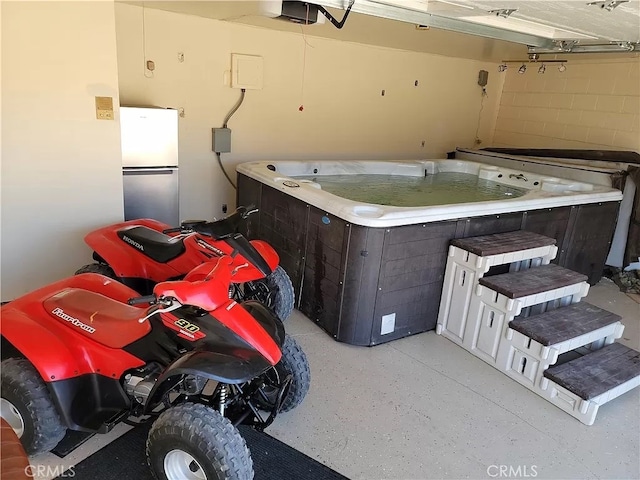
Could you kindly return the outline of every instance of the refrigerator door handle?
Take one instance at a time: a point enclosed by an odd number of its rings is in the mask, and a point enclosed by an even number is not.
[[[125,168],[123,171],[123,175],[163,175],[176,173],[178,169],[176,168],[138,168],[132,169]]]

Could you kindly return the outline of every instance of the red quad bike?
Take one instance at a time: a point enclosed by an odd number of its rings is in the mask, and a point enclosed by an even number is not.
[[[237,426],[242,423],[264,430],[281,411],[290,411],[301,403],[309,388],[310,372],[306,357],[293,338],[286,336],[282,322],[267,308],[253,299],[239,304],[227,295],[234,276],[241,272],[231,257],[224,257],[199,265],[182,280],[157,283],[152,295],[140,297],[131,288],[99,274],[84,274],[64,279],[5,304],[0,310],[3,360],[1,366],[1,416],[14,428],[29,455],[52,450],[68,430],[105,433],[120,421],[137,424],[154,420],[145,446],[149,465],[157,480],[244,480],[253,478],[252,459]]]
[[[152,219],[143,219],[123,222],[98,229],[85,236],[85,242],[93,249],[93,257],[98,263],[83,266],[76,273],[99,273],[122,282],[143,295],[151,293],[155,284],[162,281],[181,279],[197,265],[225,254],[239,253],[234,257],[235,267],[242,267],[234,278],[230,295],[237,300],[255,299],[271,308],[282,321],[286,320],[293,310],[294,292],[289,276],[279,264],[279,257],[273,248],[266,242],[259,240],[248,241],[244,236],[237,232],[239,224],[258,209],[251,207],[239,207],[233,214],[214,222],[207,222],[202,220],[182,222],[180,227],[175,228]]]

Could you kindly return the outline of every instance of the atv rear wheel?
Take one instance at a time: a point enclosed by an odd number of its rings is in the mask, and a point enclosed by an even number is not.
[[[250,480],[254,477],[252,460],[244,439],[230,421],[211,408],[201,404],[185,403],[168,409],[159,416],[150,430],[146,445],[146,450],[148,463],[156,479],[161,480]]]
[[[0,381],[1,385],[0,404],[0,414],[15,431],[28,455],[32,455],[49,451],[56,446],[65,435],[66,429],[62,423],[44,382],[38,373],[27,359],[10,358],[1,363]]]
[[[265,374],[265,387],[262,389],[268,400],[267,402],[258,391],[257,401],[261,408],[268,410],[272,409],[276,400],[279,385],[285,379],[287,375],[291,374],[292,380],[287,393],[282,402],[280,410],[282,412],[290,411],[300,405],[308,392],[310,385],[310,368],[305,354],[296,341],[291,337],[286,335],[284,343],[282,347],[282,358],[274,367]]]
[[[247,282],[242,286],[243,292],[241,300],[247,300],[251,299],[259,301],[271,309],[278,317],[281,321],[285,321],[289,317],[293,310],[294,304],[294,291],[292,283],[286,271],[279,265],[270,275],[263,279]]]
[[[95,273],[103,275],[115,280],[120,281],[116,275],[111,267],[105,264],[99,263],[93,263],[85,265],[76,271],[75,275],[86,273]]]

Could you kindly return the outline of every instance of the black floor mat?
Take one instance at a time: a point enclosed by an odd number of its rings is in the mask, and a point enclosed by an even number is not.
[[[251,452],[255,474],[255,480],[349,480],[340,474],[272,437],[248,427],[240,426],[240,430]],[[74,480],[121,480],[125,479],[154,480],[146,464],[145,444],[149,426],[135,428],[78,464],[73,469],[57,478],[61,480],[73,476]]]

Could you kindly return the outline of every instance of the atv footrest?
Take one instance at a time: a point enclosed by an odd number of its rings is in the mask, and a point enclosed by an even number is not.
[[[110,432],[116,425],[129,416],[129,411],[123,411],[118,413],[102,424],[97,432],[103,434]]]
[[[50,451],[57,456],[63,458],[80,446],[96,434],[93,432],[84,432],[69,430],[67,430],[65,437]]]

